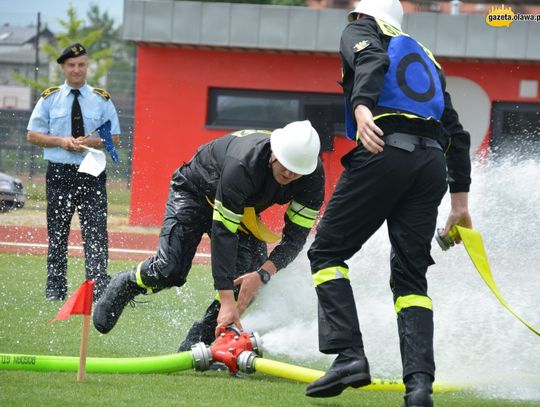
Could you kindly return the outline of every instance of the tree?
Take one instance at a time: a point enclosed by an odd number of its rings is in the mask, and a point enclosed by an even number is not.
[[[55,43],[43,44],[40,49],[48,56],[50,61],[55,61],[65,48],[74,43],[82,43],[88,50],[92,50],[88,78],[89,83],[100,83],[100,81],[106,74],[112,62],[113,47],[102,48],[99,45],[94,47],[94,44],[99,44],[104,32],[104,28],[99,28],[88,30],[83,26],[84,21],[78,18],[74,8],[71,5],[67,10],[67,20],[58,19],[59,23],[66,31],[55,35]],[[27,85],[33,90],[40,91],[51,86],[63,82],[62,74],[60,70],[55,70],[54,79],[44,75],[40,76],[37,80],[31,79],[14,72],[15,79],[21,83]]]
[[[91,4],[86,16],[88,21],[87,25],[83,28],[82,32],[88,34],[93,31],[103,30],[99,40],[87,47],[88,52],[92,55],[99,50],[110,48],[117,48],[118,44],[121,40],[120,35],[120,29],[114,27],[115,22],[113,18],[111,18],[107,12],[101,14],[98,4]]]
[[[125,41],[121,38],[121,26],[115,29],[115,20],[106,12],[101,13],[98,4],[91,4],[87,16],[87,24],[82,32],[88,33],[102,29],[102,34],[100,39],[87,48],[90,56],[101,50],[111,48],[113,49],[113,58],[107,73],[107,90],[117,97],[120,95],[132,95],[134,80],[134,59],[135,47],[132,43]]]

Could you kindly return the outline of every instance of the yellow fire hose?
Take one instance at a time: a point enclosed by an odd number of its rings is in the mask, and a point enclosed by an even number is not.
[[[540,332],[525,321],[513,311],[500,292],[496,285],[489,266],[486,254],[480,233],[474,230],[455,225],[450,231],[449,235],[453,235],[458,234],[461,239],[470,258],[479,274],[501,304],[524,325],[537,335],[540,336]]]
[[[253,371],[261,372],[270,375],[296,381],[303,383],[310,383],[318,379],[323,376],[325,372],[267,359],[251,355],[253,358],[251,361]],[[396,391],[403,392],[405,388],[402,380],[392,380],[372,379],[372,384],[361,388],[364,390]],[[462,390],[462,387],[436,383],[435,381],[433,388],[434,392],[449,392]]]

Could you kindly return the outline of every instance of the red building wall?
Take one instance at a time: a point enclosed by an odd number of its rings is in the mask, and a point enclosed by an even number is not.
[[[340,64],[337,55],[298,53],[280,53],[253,51],[179,48],[144,45],[139,45],[137,72],[130,225],[159,226],[162,221],[171,173],[184,162],[189,160],[199,145],[229,132],[229,129],[205,129],[208,87],[224,87],[255,90],[271,90],[340,93],[341,89],[336,81],[340,78]],[[519,79],[540,79],[539,65],[525,64],[442,61],[448,75],[465,77],[478,83],[486,92],[491,100],[519,101]],[[343,137],[335,137],[335,152],[322,154],[327,179],[326,194],[328,199],[341,171],[339,159],[353,145]],[[282,209],[265,214],[265,221],[275,228],[281,223]]]
[[[337,56],[305,54],[264,53],[139,46],[138,57],[135,114],[135,123],[130,224],[140,225],[161,225],[171,173],[184,162],[189,160],[199,145],[229,132],[228,129],[217,130],[205,128],[208,87],[223,87],[250,89],[340,93],[341,89],[336,82],[340,77],[340,66]],[[341,169],[325,153],[323,157],[327,178],[326,190],[328,197]],[[342,137],[338,137],[335,144],[338,155],[352,145]],[[273,215],[269,221],[275,227],[282,215]]]
[[[506,102],[529,103],[536,103],[540,102],[540,95],[535,98],[526,98],[520,97],[520,80],[533,80],[540,81],[540,64],[532,62],[527,63],[506,61],[492,62],[472,61],[468,62],[460,61],[441,61],[447,76],[451,76],[467,78],[477,83],[487,94],[491,102]],[[489,145],[490,135],[489,129],[480,147],[476,153],[483,153]]]

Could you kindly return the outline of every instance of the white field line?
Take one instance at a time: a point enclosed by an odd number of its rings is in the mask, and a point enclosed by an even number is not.
[[[4,242],[0,241],[0,246],[20,247],[41,248],[48,248],[48,244],[32,243],[24,243],[8,242]],[[155,254],[155,251],[134,249],[109,248],[109,252],[122,253],[142,254],[151,255]],[[83,251],[83,246],[73,246],[69,245],[68,248],[70,250],[74,250]],[[195,257],[210,258],[210,254],[204,253],[196,253]]]

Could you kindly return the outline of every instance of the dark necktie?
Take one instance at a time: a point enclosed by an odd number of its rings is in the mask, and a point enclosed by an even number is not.
[[[84,135],[84,126],[82,114],[80,105],[78,101],[78,96],[80,95],[80,91],[77,89],[72,89],[71,92],[74,96],[71,113],[72,136],[76,138]]]

